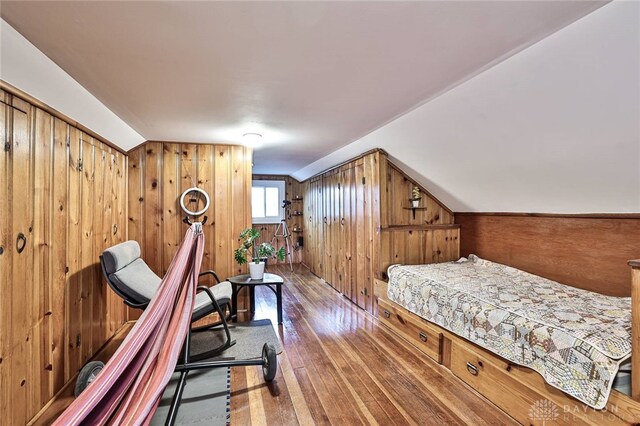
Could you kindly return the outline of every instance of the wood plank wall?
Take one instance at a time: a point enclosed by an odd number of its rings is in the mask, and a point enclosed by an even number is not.
[[[459,230],[449,209],[422,188],[422,205],[427,210],[417,210],[415,219],[412,211],[403,208],[408,206],[412,187],[417,184],[389,161],[384,151],[375,150],[327,171],[304,182],[305,245],[304,260],[310,270],[359,306],[371,312],[376,311],[376,302],[373,296],[373,278],[386,279],[386,268],[393,263],[431,263],[457,259],[459,252]]]
[[[97,257],[104,248],[126,239],[126,155],[42,109],[0,90],[0,291],[0,410],[3,424],[24,424],[44,406],[82,366],[122,325],[128,318],[127,308],[103,281]],[[24,249],[18,254],[24,240]]]
[[[292,205],[285,219],[291,236],[291,241],[294,246],[293,251],[292,263],[303,263],[303,248],[297,246],[298,237],[304,237],[304,232],[303,228],[305,216],[297,216],[292,214],[295,212],[303,212],[303,185],[295,179],[289,176],[279,175],[261,175],[253,174],[253,180],[276,180],[285,182],[285,199],[292,201]],[[261,233],[260,243],[265,242],[271,242],[279,224],[253,224],[253,227],[259,229]],[[278,249],[285,246],[284,238],[278,238],[277,243],[273,245]],[[288,263],[288,259],[281,261],[273,259],[268,262],[280,264]]]
[[[373,275],[375,258],[378,245],[377,230],[380,225],[380,204],[379,200],[380,174],[379,166],[381,151],[375,151],[362,156],[308,180],[304,184],[305,192],[303,201],[305,217],[304,233],[306,237],[304,258],[311,271],[363,309],[373,312],[375,303],[373,295]]]
[[[185,189],[196,186],[206,191],[211,199],[211,205],[206,213],[208,220],[203,227],[206,244],[202,269],[214,269],[222,279],[245,272],[246,267],[240,267],[233,259],[233,251],[237,245],[240,232],[251,225],[251,206],[250,202],[251,188],[252,153],[250,149],[241,146],[153,142],[148,142],[129,153],[128,173],[129,197],[128,233],[130,238],[139,242],[142,250],[142,257],[157,275],[164,276],[188,226],[181,222],[184,215],[179,206],[179,197]],[[239,297],[239,309],[245,309],[247,301],[246,297]]]
[[[387,279],[386,271],[390,265],[399,263],[408,264],[425,264],[457,260],[459,256],[459,244],[460,232],[457,225],[454,225],[454,215],[447,207],[407,175],[397,166],[388,160],[382,166],[382,172],[386,177],[381,188],[382,192],[382,223],[380,239],[380,257],[379,266],[376,270],[376,279]],[[413,186],[418,186],[421,191],[420,209],[413,210],[409,209]]]
[[[387,166],[383,172],[386,176],[386,182],[384,188],[386,189],[385,200],[386,209],[383,209],[383,218],[384,226],[423,225],[442,225],[454,223],[454,216],[450,209],[449,209],[422,186],[417,183],[407,175],[397,166],[390,161],[387,161]],[[421,191],[420,209],[416,209],[414,218],[413,210],[407,209],[411,206],[410,199],[414,186],[418,186]]]
[[[473,253],[483,258],[515,267],[572,286],[614,296],[630,296],[630,271],[626,261],[640,257],[640,215],[634,215],[618,217],[614,215],[589,217],[565,215],[543,215],[456,213],[456,222],[462,227],[461,254],[465,256]]]

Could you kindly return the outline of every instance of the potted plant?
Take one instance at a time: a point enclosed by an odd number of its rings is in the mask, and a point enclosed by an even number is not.
[[[285,250],[282,246],[278,251],[269,243],[265,242],[258,244],[257,240],[260,238],[260,231],[254,228],[247,228],[241,232],[239,239],[241,242],[241,246],[234,251],[234,257],[237,263],[241,265],[247,263],[247,256],[250,256],[251,260],[249,267],[251,279],[256,280],[262,279],[264,275],[265,261],[269,258],[276,258],[282,262],[285,258]]]
[[[419,206],[419,202],[421,198],[420,195],[420,190],[418,186],[414,186],[412,190],[412,196],[410,199],[413,208],[415,208]]]

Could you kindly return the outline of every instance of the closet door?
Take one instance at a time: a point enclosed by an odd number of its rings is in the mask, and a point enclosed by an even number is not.
[[[330,269],[327,278],[336,291],[340,291],[337,275],[337,269],[338,257],[337,257],[339,242],[339,219],[336,212],[339,207],[337,194],[338,176],[337,172],[333,171],[329,180],[330,198],[328,218],[331,236],[330,238],[329,253]]]
[[[367,254],[367,241],[365,192],[365,172],[363,160],[358,160],[354,168],[354,181],[352,187],[355,194],[354,205],[356,209],[352,208],[353,228],[352,251],[355,255],[355,264],[352,270],[356,293],[354,298],[352,299],[359,307],[366,308],[366,293],[367,286],[365,269]]]
[[[335,243],[334,248],[334,271],[335,286],[338,291],[344,294],[343,276],[344,266],[344,237],[342,221],[343,215],[343,199],[342,170],[339,170],[335,176],[334,195],[335,197],[334,212]]]
[[[83,276],[82,265],[82,242],[83,238],[82,219],[83,208],[82,189],[83,174],[82,161],[82,136],[80,131],[74,127],[69,127],[68,185],[68,216],[66,262],[68,269],[65,287],[65,322],[67,330],[66,339],[65,379],[67,380],[81,368],[83,363],[81,342],[82,330],[82,305],[83,295],[82,280]]]
[[[94,305],[92,304],[95,288],[93,284],[95,278],[94,238],[95,231],[94,224],[95,217],[92,207],[99,201],[95,183],[95,174],[96,166],[95,159],[96,155],[93,138],[83,133],[81,137],[81,191],[81,220],[82,238],[80,243],[81,297],[81,335],[79,341],[80,350],[82,363],[87,362],[92,353],[92,326]]]
[[[11,107],[6,107],[8,114],[9,135],[7,159],[7,190],[10,209],[6,215],[10,228],[9,239],[6,250],[11,255],[6,257],[11,264],[8,274],[2,273],[9,278],[5,285],[2,303],[2,316],[10,320],[2,326],[3,339],[9,346],[5,346],[7,358],[3,358],[8,379],[3,381],[2,393],[8,400],[9,424],[25,424],[33,414],[33,402],[25,403],[25,401],[33,401],[35,391],[33,377],[35,367],[28,362],[32,359],[34,337],[31,328],[37,313],[31,308],[38,304],[33,302],[34,265],[33,260],[33,170],[31,161],[33,147],[30,140],[31,109],[27,103],[14,98]]]
[[[365,253],[364,260],[364,267],[365,273],[363,281],[363,286],[362,293],[364,297],[364,305],[362,305],[368,312],[373,313],[374,304],[373,289],[373,254],[375,250],[375,238],[376,230],[380,225],[380,214],[377,208],[378,198],[375,193],[379,186],[378,171],[378,153],[368,155],[364,159],[364,179],[360,182],[363,187],[363,191],[364,199],[362,203],[364,207],[364,249]]]
[[[311,258],[310,263],[311,270],[317,277],[322,277],[323,242],[322,236],[323,226],[323,209],[322,186],[322,177],[318,177],[310,182],[313,214],[312,212],[311,229],[312,243],[310,247]]]
[[[3,379],[0,384],[0,413],[9,413],[11,393],[10,393],[7,379],[10,371],[8,367],[10,360],[8,356],[11,345],[11,306],[10,291],[12,258],[11,229],[10,215],[11,216],[9,193],[11,184],[10,151],[4,147],[10,147],[11,142],[10,135],[9,116],[10,108],[6,103],[8,96],[0,90],[0,226],[0,331],[0,358],[4,360],[0,365],[0,375]]]
[[[310,182],[307,181],[302,184],[303,204],[304,213],[303,230],[304,244],[302,248],[303,254],[303,261],[311,270],[310,246],[312,241],[311,230],[311,222],[313,218],[311,198]]]
[[[341,252],[341,282],[342,292],[348,299],[353,300],[352,277],[351,268],[352,270],[352,252],[351,248],[352,244],[352,196],[353,168],[347,168],[341,172],[340,182],[341,186],[341,199],[340,226],[342,239]]]
[[[305,242],[304,240],[305,260],[307,265],[312,273],[315,273],[315,248],[318,244],[315,240],[315,223],[316,219],[315,210],[315,182],[311,180],[305,183],[305,192],[304,199],[306,218],[306,228],[304,234]]]
[[[332,249],[334,236],[332,230],[332,215],[333,211],[332,207],[333,203],[332,190],[332,176],[328,174],[323,176],[322,184],[323,202],[323,238],[322,242],[323,250],[323,273],[322,278],[333,287],[334,283],[332,277],[333,266],[332,257]]]

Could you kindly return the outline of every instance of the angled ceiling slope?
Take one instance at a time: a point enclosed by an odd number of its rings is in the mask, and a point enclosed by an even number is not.
[[[573,213],[640,213],[640,2],[613,2],[363,138],[294,173],[294,178],[305,179],[330,166],[374,147],[382,147],[415,178],[455,211]]]
[[[0,79],[30,95],[74,120],[115,144],[125,151],[145,141],[145,139],[111,111],[62,69],[47,57],[6,22],[0,18]]]
[[[4,19],[146,139],[238,143],[243,132],[254,131],[264,134],[265,147],[255,152],[255,172],[290,173],[355,140],[486,68],[539,40],[601,6],[604,2],[571,1],[393,2],[23,2],[3,1],[0,13]]]

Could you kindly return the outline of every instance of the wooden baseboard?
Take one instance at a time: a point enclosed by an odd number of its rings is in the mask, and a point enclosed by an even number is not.
[[[73,401],[75,385],[78,374],[76,373],[52,399],[29,421],[28,426],[50,425],[69,405]],[[90,361],[98,360],[104,362],[108,361],[127,335],[135,323],[135,321],[129,321],[120,328],[113,337],[108,340]]]

